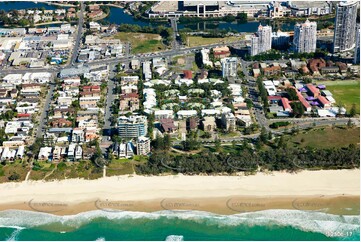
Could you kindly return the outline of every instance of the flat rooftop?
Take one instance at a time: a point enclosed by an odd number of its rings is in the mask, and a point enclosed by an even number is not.
[[[178,11],[178,1],[162,1],[157,3],[152,6],[152,11],[155,12],[173,12]]]
[[[185,7],[189,7],[196,6],[200,4],[202,4],[206,6],[217,6],[219,5],[219,1],[194,1],[190,0],[188,1],[183,1],[183,6]]]
[[[329,6],[327,2],[325,1],[293,1],[289,3],[292,8],[303,9],[314,8],[318,7],[322,7]]]

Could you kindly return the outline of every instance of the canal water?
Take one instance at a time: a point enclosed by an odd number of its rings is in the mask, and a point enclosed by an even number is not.
[[[245,23],[231,22],[207,21],[202,22],[186,24],[178,24],[178,29],[182,29],[187,28],[191,29],[195,31],[200,31],[216,29],[221,30],[230,30],[240,32],[253,32],[257,31],[257,29],[260,23],[259,21],[254,21]],[[124,12],[124,9],[114,7],[110,7],[110,13],[108,17],[104,19],[106,21],[110,23],[119,24],[136,24],[140,26],[153,26],[164,25],[164,24],[168,25],[168,23],[151,22],[143,20],[139,20],[134,18],[130,15]],[[277,27],[284,31],[292,31],[294,27],[294,23],[283,23]],[[268,23],[267,21],[261,21],[262,25]]]
[[[266,24],[270,24],[270,22],[266,20],[262,21],[251,21],[246,23],[230,22],[211,21],[207,21],[196,23],[182,24],[178,24],[178,29],[188,28],[194,31],[202,31],[215,29],[220,30],[224,30],[240,32],[255,32],[260,23],[264,25]],[[130,15],[124,12],[124,9],[119,8],[115,7],[110,7],[110,15],[103,20],[110,23],[119,24],[136,24],[140,26],[148,26],[169,25],[168,23],[160,22],[151,22],[144,20],[139,20],[134,18]],[[37,2],[0,2],[0,10],[4,10],[7,11],[15,9],[21,9],[44,8],[49,10],[53,10],[59,8],[58,6],[50,5],[45,3]],[[287,23],[279,23],[276,25],[273,23],[271,23],[274,30],[279,29],[283,31],[292,31],[294,27],[295,22],[289,22]]]

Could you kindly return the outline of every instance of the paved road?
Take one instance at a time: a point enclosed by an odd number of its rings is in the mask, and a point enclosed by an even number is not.
[[[83,65],[92,66],[96,66],[110,64],[116,64],[124,62],[129,62],[133,59],[137,59],[142,62],[157,57],[169,57],[186,54],[200,50],[204,48],[211,48],[224,45],[224,44],[216,43],[218,44],[213,44],[194,47],[181,48],[176,50],[170,50],[154,53],[131,55],[118,58],[114,58],[98,60],[86,63]],[[45,68],[20,69],[15,69],[1,70],[0,74],[4,75],[11,74],[19,74],[39,72],[44,72],[57,73],[66,68],[71,66],[55,66],[57,67]],[[76,51],[74,50],[72,52],[72,59],[76,60],[76,53],[78,53],[78,47]],[[238,44],[244,42],[244,40],[240,40],[242,41],[226,43],[228,45]],[[84,64],[74,63],[74,67],[78,67]],[[77,40],[79,37],[79,46],[81,37],[78,33]],[[78,45],[75,45],[74,48],[76,47]]]
[[[116,68],[114,67],[115,68],[110,68],[110,74],[107,83],[107,88],[106,103],[104,119],[105,122],[103,130],[109,129],[111,128],[111,124],[110,119],[112,113],[111,112],[111,108],[113,104],[115,99],[115,95],[113,94],[113,90],[115,87],[114,79]]]
[[[126,57],[117,58],[102,60],[97,60],[84,64],[90,66],[94,65],[107,64],[116,64],[120,62],[128,62],[132,60],[133,59],[137,59],[141,61],[151,60],[152,58],[159,57],[168,57],[186,54],[187,53],[194,52],[203,48],[211,48],[224,45],[225,44],[221,44],[217,43],[218,44],[213,44],[194,47],[183,48],[175,50],[170,50],[154,53],[149,53],[133,55]],[[236,42],[232,42],[226,44],[231,45],[236,43],[240,43],[240,41]]]
[[[50,108],[50,105],[53,94],[55,88],[55,84],[53,83],[49,83],[49,88],[45,101],[43,109],[41,114],[37,131],[36,136],[36,138],[42,138],[44,133],[46,121],[47,121],[48,112]]]
[[[177,50],[179,47],[177,39],[178,30],[177,25],[177,20],[176,18],[172,18],[170,19],[171,25],[172,30],[173,28],[173,39],[172,46],[173,50]]]
[[[289,120],[292,124],[295,127],[303,129],[308,128],[315,126],[323,126],[342,125],[347,125],[349,118],[326,119],[321,119],[317,118],[316,119],[310,120],[299,119],[298,121],[293,121],[293,122]],[[359,119],[353,118],[351,120],[354,125],[359,126],[360,126]],[[269,125],[270,124],[274,122],[274,120],[268,120]]]
[[[80,42],[82,38],[82,34],[84,21],[84,6],[83,2],[80,2],[80,10],[78,22],[78,27],[76,41],[72,51],[72,54],[70,62],[68,65],[72,65],[76,63],[75,62],[77,58],[78,53],[80,45]]]
[[[111,108],[113,104],[116,97],[113,93],[113,88],[114,90],[115,86],[114,78],[117,72],[116,71],[116,65],[111,65],[109,68],[110,72],[109,77],[107,82],[107,86],[106,103],[104,114],[104,123],[103,132],[101,140],[101,144],[102,150],[105,155],[106,151],[106,147],[107,149],[112,143],[112,141],[110,141],[111,135],[111,131],[113,127],[111,124],[110,117],[111,119],[112,113]]]

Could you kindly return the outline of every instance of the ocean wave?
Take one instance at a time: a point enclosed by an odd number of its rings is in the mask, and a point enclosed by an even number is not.
[[[295,210],[275,209],[229,215],[221,215],[200,211],[186,211],[166,210],[148,213],[146,212],[133,212],[129,211],[109,212],[98,210],[85,212],[74,215],[59,216],[45,213],[29,211],[15,210],[0,211],[0,227],[13,227],[24,228],[46,226],[54,224],[61,225],[74,229],[89,223],[93,220],[99,218],[104,218],[110,220],[143,219],[150,219],[154,220],[164,218],[170,219],[175,218],[186,220],[191,220],[194,222],[212,224],[219,227],[244,225],[249,226],[290,226],[308,232],[318,232],[330,237],[339,237],[339,235],[350,231],[359,233],[360,216],[342,215],[336,215],[319,212]],[[333,232],[338,230],[338,234]]]
[[[165,241],[184,241],[184,237],[181,235],[170,235],[166,237]]]
[[[11,234],[6,240],[7,241],[16,241],[19,235],[23,229],[24,229],[26,228],[16,226],[12,226],[12,228],[16,228],[15,229]]]

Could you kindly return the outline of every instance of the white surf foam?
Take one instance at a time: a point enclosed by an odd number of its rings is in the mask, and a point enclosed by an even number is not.
[[[339,231],[341,234],[346,231],[359,231],[360,227],[360,216],[333,215],[320,212],[293,210],[286,210],[281,209],[277,210],[268,210],[230,215],[221,215],[200,211],[175,211],[165,210],[151,213],[126,211],[108,212],[100,210],[96,210],[72,215],[60,216],[37,212],[14,210],[9,210],[0,212],[0,226],[11,226],[34,227],[52,224],[59,224],[73,228],[77,228],[92,221],[94,218],[105,218],[111,220],[138,219],[143,219],[176,218],[184,220],[191,220],[198,223],[205,223],[218,226],[233,226],[242,225],[253,226],[257,225],[266,226],[276,225],[281,226],[291,226],[307,232],[319,232],[331,237],[338,236],[332,231]]]
[[[95,240],[96,241],[106,241],[104,237],[100,237]]]
[[[12,233],[6,240],[7,241],[16,241],[19,235],[24,228],[20,227],[19,227],[15,229]]]
[[[165,241],[184,241],[184,237],[181,235],[170,235],[166,237]]]

